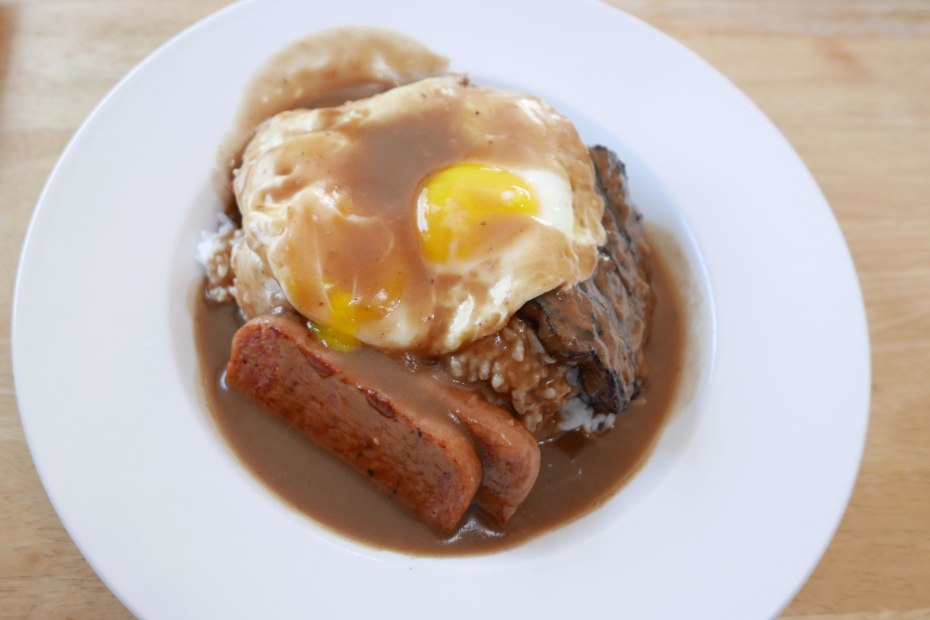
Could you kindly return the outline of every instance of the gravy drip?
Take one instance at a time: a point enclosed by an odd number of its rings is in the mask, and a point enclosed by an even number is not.
[[[653,237],[654,257],[653,285],[657,298],[653,320],[652,338],[646,351],[651,376],[641,396],[618,417],[613,431],[589,440],[574,432],[542,447],[542,469],[537,483],[504,532],[493,530],[472,507],[457,534],[443,539],[378,490],[368,480],[303,437],[279,419],[239,393],[225,388],[223,375],[233,334],[241,323],[233,304],[218,305],[199,299],[195,311],[195,329],[201,364],[203,389],[217,425],[238,457],[254,474],[293,507],[337,533],[369,545],[415,555],[446,556],[491,553],[513,547],[578,518],[603,504],[636,472],[648,456],[678,399],[685,356],[687,325],[681,293],[686,285],[681,274],[673,272],[662,256],[671,256],[674,248],[665,248]]]
[[[402,84],[445,73],[449,61],[413,40],[386,30],[362,28],[344,28],[329,30],[296,42],[274,55],[252,79],[231,130],[218,152],[218,166],[223,186],[228,182],[239,163],[244,148],[261,122],[282,111],[303,108],[309,109],[336,106],[351,100],[368,97]]]

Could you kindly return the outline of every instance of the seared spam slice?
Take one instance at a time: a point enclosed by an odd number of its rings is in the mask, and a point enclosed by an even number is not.
[[[229,384],[251,395],[305,434],[345,460],[411,507],[423,520],[444,532],[451,532],[473,500],[499,523],[504,525],[534,485],[540,468],[540,452],[535,440],[511,415],[477,395],[423,369],[414,373],[401,362],[363,346],[346,354],[328,349],[309,333],[300,317],[284,314],[260,317],[244,325],[236,335],[226,377]]]
[[[412,389],[418,389],[440,408],[453,416],[472,434],[484,464],[484,474],[482,484],[475,499],[476,503],[500,525],[505,525],[530,492],[539,474],[541,455],[538,443],[529,431],[508,412],[490,403],[477,393],[466,390],[442,380],[437,380],[427,375],[413,375],[407,373]]]
[[[333,352],[314,338],[300,320],[290,315],[269,315],[255,318],[236,331],[227,368],[227,384],[253,397],[304,434],[369,477],[385,491],[408,505],[422,520],[444,533],[452,532],[473,500],[482,479],[482,463],[468,433],[443,411],[426,404],[417,390],[404,387],[407,371],[388,357],[363,349],[348,353]]]

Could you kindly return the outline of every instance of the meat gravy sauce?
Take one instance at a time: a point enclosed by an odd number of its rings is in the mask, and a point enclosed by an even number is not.
[[[370,96],[400,85],[445,72],[449,61],[414,41],[386,30],[359,28],[344,28],[330,30],[293,43],[273,56],[251,80],[233,126],[219,150],[218,161],[224,183],[238,165],[243,149],[261,122],[282,111],[300,108],[312,109],[339,105],[347,101]]]
[[[195,311],[195,329],[200,357],[204,393],[218,427],[242,462],[283,500],[327,528],[368,545],[416,555],[442,556],[490,553],[513,547],[580,517],[606,502],[640,467],[649,454],[678,399],[687,339],[687,325],[682,299],[684,277],[662,258],[672,253],[653,234],[654,260],[653,284],[657,300],[653,318],[652,337],[646,351],[650,378],[641,396],[617,418],[613,431],[588,439],[575,432],[542,446],[542,468],[536,486],[503,532],[490,527],[476,508],[469,509],[458,532],[448,539],[440,537],[391,498],[379,492],[369,480],[294,431],[287,424],[246,397],[226,387],[223,376],[233,334],[242,323],[233,304],[217,305],[198,298]]]

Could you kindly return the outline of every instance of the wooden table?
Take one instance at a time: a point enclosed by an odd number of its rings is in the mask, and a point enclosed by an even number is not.
[[[799,152],[824,190],[848,241],[859,272],[869,316],[874,371],[871,425],[858,483],[839,531],[812,577],[783,613],[785,618],[826,620],[930,618],[930,4],[922,0],[789,0],[611,0],[678,39],[719,68],[764,110]],[[83,118],[124,73],[173,34],[228,2],[224,0],[0,0],[0,341],[0,618],[123,617],[129,615],[91,570],[66,534],[41,486],[24,439],[13,388],[9,350],[11,294],[20,247],[38,194],[57,157]]]

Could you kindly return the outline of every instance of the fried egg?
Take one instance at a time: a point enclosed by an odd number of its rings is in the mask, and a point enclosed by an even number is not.
[[[308,319],[308,326],[329,346],[346,350],[361,342],[381,349],[441,354],[499,330],[526,301],[553,289],[576,284],[592,275],[605,234],[600,222],[604,203],[595,189],[593,166],[573,124],[535,96],[473,86],[461,77],[446,76],[427,79],[334,108],[282,112],[261,125],[246,149],[233,186],[243,220],[244,241],[232,255],[238,301],[247,317],[288,305]]]

